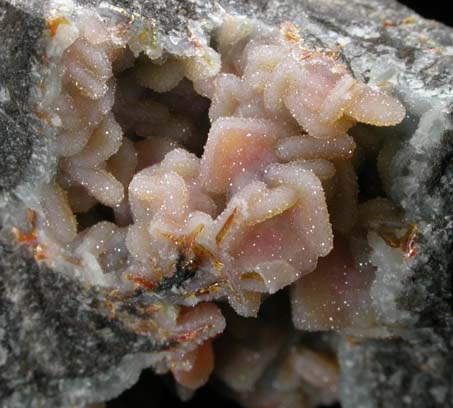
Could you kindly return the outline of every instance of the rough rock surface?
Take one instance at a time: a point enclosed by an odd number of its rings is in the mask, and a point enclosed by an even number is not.
[[[0,1],[0,22],[1,32],[0,53],[0,120],[2,132],[0,156],[1,168],[0,189],[12,188],[18,181],[25,168],[24,164],[28,161],[31,154],[31,141],[33,137],[32,124],[30,117],[30,107],[28,103],[29,89],[32,81],[31,70],[32,62],[38,58],[39,42],[44,25],[41,19],[17,9],[6,2]]]
[[[99,312],[105,296],[92,290],[86,290],[77,283],[51,270],[38,268],[35,262],[22,256],[9,246],[0,245],[1,265],[0,302],[0,364],[1,368],[0,399],[2,407],[57,406],[77,405],[111,398],[137,381],[140,371],[148,365],[146,353],[162,349],[166,345],[151,343],[148,339],[129,332],[118,324]]]
[[[451,379],[451,282],[453,235],[453,145],[452,141],[453,93],[453,30],[438,23],[424,20],[392,0],[264,0],[220,1],[225,10],[251,15],[272,23],[289,20],[301,26],[303,35],[312,39],[314,45],[342,46],[342,55],[357,77],[376,82],[390,80],[411,113],[401,129],[402,143],[395,147],[396,155],[388,171],[392,181],[391,196],[405,209],[408,219],[417,224],[422,233],[413,275],[404,285],[404,291],[398,300],[399,306],[416,316],[413,329],[404,331],[398,340],[344,340],[340,348],[340,360],[343,371],[341,393],[343,407],[445,407],[452,400]],[[112,398],[133,383],[146,363],[143,353],[159,348],[129,333],[100,314],[97,307],[103,293],[88,292],[74,282],[46,269],[40,269],[22,253],[3,245],[0,249],[0,405],[7,407],[44,406],[65,406]],[[40,35],[45,25],[40,12],[47,2],[12,0],[0,0],[0,189],[10,193],[19,182],[43,171],[34,169],[40,157],[32,148],[32,143],[39,135],[39,124],[32,114],[32,107],[27,103],[30,84],[36,82],[35,63],[39,58],[41,48]],[[147,0],[123,0],[111,2],[156,21],[163,32],[172,34],[183,31],[188,19],[206,18],[217,6],[210,2]],[[95,0],[79,0],[84,4],[101,4]]]

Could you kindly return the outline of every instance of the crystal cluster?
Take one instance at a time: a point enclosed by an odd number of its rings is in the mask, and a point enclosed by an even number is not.
[[[59,162],[54,182],[39,187],[38,200],[31,212],[31,232],[16,231],[21,242],[31,242],[40,259],[57,269],[68,270],[89,284],[110,288],[115,299],[125,303],[138,300],[144,302],[145,318],[129,317],[126,312],[110,313],[133,330],[173,344],[169,350],[156,355],[154,369],[162,374],[170,370],[184,394],[205,384],[213,370],[244,406],[302,406],[335,401],[338,373],[329,338],[315,340],[303,331],[335,330],[354,333],[379,332],[380,317],[374,305],[371,288],[377,268],[370,260],[372,249],[369,239],[379,240],[401,256],[409,256],[415,231],[408,229],[397,209],[387,198],[360,199],[356,170],[374,141],[366,126],[356,138],[346,133],[358,122],[378,126],[395,126],[403,120],[406,110],[388,89],[370,86],[355,79],[335,52],[308,48],[294,26],[270,27],[245,18],[224,15],[213,36],[213,47],[194,40],[197,52],[192,55],[144,51],[149,32],[130,33],[124,20],[104,18],[89,10],[78,10],[70,14],[54,16],[49,21],[49,77],[39,111],[57,132],[53,147]]]

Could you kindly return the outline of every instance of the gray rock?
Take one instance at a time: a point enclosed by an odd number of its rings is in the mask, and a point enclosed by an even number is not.
[[[438,23],[424,20],[393,0],[241,0],[224,0],[219,3],[227,10],[259,18],[270,23],[291,21],[301,26],[303,36],[315,44],[333,48],[341,43],[342,57],[357,77],[367,81],[391,81],[408,109],[409,117],[398,129],[399,143],[394,146],[394,156],[388,170],[392,182],[388,192],[405,211],[408,220],[417,224],[421,232],[415,259],[408,264],[414,273],[397,290],[388,282],[395,278],[396,269],[379,291],[396,299],[398,310],[411,313],[410,324],[393,340],[359,340],[344,339],[340,348],[340,361],[342,369],[341,398],[344,407],[446,407],[452,398],[450,372],[451,362],[451,284],[453,236],[453,122],[453,30]],[[107,319],[99,308],[106,295],[94,290],[86,292],[78,283],[45,268],[40,269],[21,252],[3,245],[0,250],[0,400],[5,407],[38,406],[63,406],[93,402],[113,397],[134,383],[146,362],[142,354],[162,347],[130,333],[118,323]],[[41,145],[39,141],[40,127],[28,102],[30,86],[38,80],[34,71],[42,51],[41,34],[45,24],[41,17],[45,1],[0,0],[0,187],[5,195],[13,197],[17,185],[43,176]],[[164,34],[183,33],[189,19],[206,19],[217,6],[210,1],[120,0],[111,3],[155,21]],[[98,0],[79,0],[80,4],[100,5]]]
[[[340,348],[340,360],[342,365],[341,398],[344,407],[376,408],[381,407],[409,407],[414,408],[437,407],[451,407],[451,366],[453,362],[451,356],[448,332],[426,328],[407,332],[403,338],[391,340],[370,340],[359,343],[349,340],[344,340]]]
[[[149,365],[147,353],[166,348],[169,344],[155,344],[145,337],[130,332],[103,311],[106,294],[83,288],[79,283],[51,270],[38,266],[23,253],[9,246],[0,245],[1,266],[0,299],[0,399],[2,407],[19,407],[80,405],[112,398],[136,382],[142,369]]]
[[[31,119],[31,108],[28,103],[29,90],[32,81],[31,68],[33,60],[39,58],[39,43],[44,25],[42,20],[26,13],[1,0],[0,5],[0,25],[1,31],[0,54],[0,138],[1,142],[0,159],[0,189],[10,189],[16,185],[24,171],[31,154],[32,138],[37,136],[33,129],[35,121]]]

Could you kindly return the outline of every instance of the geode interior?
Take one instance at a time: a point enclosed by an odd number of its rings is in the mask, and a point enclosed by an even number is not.
[[[57,132],[52,147],[58,162],[54,181],[38,187],[37,199],[30,204],[28,228],[15,228],[16,240],[32,247],[36,259],[62,271],[69,271],[88,284],[111,288],[111,298],[126,304],[140,302],[140,317],[108,304],[105,312],[137,332],[170,342],[172,348],[156,355],[153,367],[159,374],[171,371],[184,397],[207,382],[213,371],[243,406],[308,406],[335,401],[338,376],[332,336],[310,332],[328,331],[383,336],[398,322],[390,311],[392,299],[379,299],[377,273],[384,257],[400,262],[413,256],[416,227],[407,224],[397,207],[386,197],[388,161],[392,148],[381,149],[383,142],[397,136],[396,126],[405,118],[405,109],[386,84],[369,86],[356,79],[342,61],[339,51],[314,49],[306,44],[295,26],[288,23],[276,28],[242,17],[223,14],[209,44],[205,37],[190,36],[194,52],[186,55],[161,47],[151,24],[139,29],[121,14],[102,16],[90,9],[77,9],[49,17],[47,62],[48,78],[42,86],[39,114]]]

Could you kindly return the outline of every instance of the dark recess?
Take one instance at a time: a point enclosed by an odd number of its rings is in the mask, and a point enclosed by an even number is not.
[[[451,12],[451,8],[453,5],[451,1],[445,0],[433,0],[429,1],[423,0],[400,0],[399,2],[403,4],[412,9],[425,18],[437,20],[441,22],[450,26],[453,26],[453,13]]]

